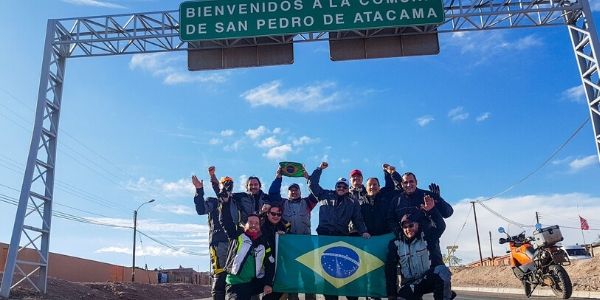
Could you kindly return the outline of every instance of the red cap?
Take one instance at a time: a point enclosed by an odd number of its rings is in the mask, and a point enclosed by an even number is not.
[[[358,175],[362,177],[363,177],[363,176],[361,171],[357,169],[353,170],[350,173],[350,177],[357,175]]]

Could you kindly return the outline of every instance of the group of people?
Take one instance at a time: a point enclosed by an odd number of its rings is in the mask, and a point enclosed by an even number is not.
[[[351,170],[349,180],[343,177],[337,180],[333,190],[324,189],[319,183],[323,171],[329,166],[324,161],[310,175],[304,170],[304,176],[308,182],[310,193],[307,197],[302,197],[299,184],[294,183],[288,186],[287,198],[281,197],[282,171],[279,167],[267,194],[263,193],[259,177],[249,177],[245,184],[246,192],[233,193],[233,180],[229,177],[216,178],[214,166],[209,168],[210,181],[216,197],[205,197],[203,181],[192,175],[192,182],[196,189],[194,201],[198,215],[208,215],[210,253],[213,277],[212,294],[214,300],[234,299],[249,300],[262,292],[264,300],[277,300],[283,295],[273,291],[275,252],[275,239],[277,234],[311,234],[311,211],[319,204],[319,222],[316,229],[317,235],[340,236],[361,236],[368,239],[372,236],[394,233],[394,237],[389,243],[387,260],[385,266],[387,296],[391,299],[421,299],[422,294],[433,293],[435,299],[452,299],[455,294],[451,291],[451,273],[443,262],[439,240],[446,227],[444,219],[453,215],[453,208],[441,197],[439,186],[431,184],[428,190],[418,189],[416,175],[409,172],[400,175],[393,166],[383,164],[384,180],[383,188],[376,177],[367,178],[365,186],[361,170]],[[288,300],[298,299],[298,295],[287,293]],[[315,299],[315,294],[304,294],[307,300]],[[327,300],[336,300],[338,296],[324,295]],[[301,278],[306,281],[315,279]],[[353,300],[358,297],[346,297]]]

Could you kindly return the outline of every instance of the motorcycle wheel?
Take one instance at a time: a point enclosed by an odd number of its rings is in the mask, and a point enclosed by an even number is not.
[[[569,276],[564,268],[560,265],[553,265],[549,267],[550,274],[553,278],[553,284],[551,287],[553,292],[556,296],[562,299],[567,299],[571,297],[572,291],[572,284]]]
[[[524,288],[525,294],[527,298],[530,298],[532,293],[531,286],[531,284],[527,282],[523,281],[522,283]]]

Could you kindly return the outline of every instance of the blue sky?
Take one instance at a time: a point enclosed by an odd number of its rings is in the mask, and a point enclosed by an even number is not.
[[[280,160],[302,161],[310,171],[324,159],[331,164],[322,177],[323,186],[332,187],[337,177],[348,176],[349,171],[358,167],[367,176],[381,176],[380,164],[386,162],[417,174],[421,188],[433,181],[441,185],[443,196],[456,207],[442,241],[442,247],[458,243],[457,256],[468,262],[478,257],[469,201],[488,198],[508,188],[542,164],[589,116],[566,27],[440,34],[440,55],[331,63],[326,42],[296,44],[294,65],[209,72],[187,72],[185,52],[68,59],[61,115],[56,177],[56,210],[102,222],[131,226],[133,209],[152,198],[157,201],[139,210],[139,230],[179,250],[168,249],[143,236],[137,243],[138,265],[148,264],[148,268],[185,266],[208,270],[206,217],[194,215],[191,174],[207,179],[206,167],[215,165],[219,176],[228,175],[236,179],[236,190],[248,175],[260,176],[266,192]],[[0,153],[0,195],[17,199],[30,142],[47,19],[178,9],[178,2],[143,0],[117,1],[68,0],[62,1],[0,1],[5,41],[0,46],[0,138],[4,141]],[[540,212],[542,223],[578,227],[578,214],[587,218],[592,228],[600,229],[600,192],[597,184],[600,172],[592,131],[589,121],[547,166],[501,196],[487,202],[487,206],[520,223],[534,224],[535,211]],[[132,230],[118,229],[53,218],[51,251],[123,265],[131,265]],[[508,224],[477,205],[485,256],[489,254],[488,230],[493,232],[495,254],[504,252],[495,229]],[[0,241],[9,243],[16,207],[0,201]],[[582,241],[581,231],[562,229],[568,244]],[[599,230],[585,232],[586,241],[598,239]],[[286,178],[284,184],[302,181]]]

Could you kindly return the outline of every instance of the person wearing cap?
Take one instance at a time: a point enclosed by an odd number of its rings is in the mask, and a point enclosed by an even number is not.
[[[363,176],[361,170],[355,169],[350,172],[349,176],[350,182],[349,193],[351,198],[356,201],[362,206],[367,200],[367,195],[366,190],[363,184]],[[351,221],[349,227],[350,235],[358,235],[358,233]]]
[[[371,238],[364,223],[360,210],[360,206],[358,202],[350,197],[348,180],[344,178],[339,178],[335,185],[335,190],[325,190],[319,184],[320,178],[323,170],[328,167],[328,163],[322,162],[319,167],[315,169],[311,175],[309,181],[309,187],[312,193],[317,198],[320,205],[319,214],[319,223],[316,230],[319,235],[340,236],[350,236],[349,227],[351,221],[359,234],[364,238]],[[324,295],[326,300],[337,300],[339,296],[331,295]],[[358,297],[347,297],[348,300],[358,299]]]
[[[368,233],[361,214],[359,203],[350,197],[349,190],[349,184],[347,178],[339,178],[335,185],[335,190],[327,190],[322,188],[319,183],[322,171],[329,166],[326,162],[322,162],[319,167],[315,169],[311,175],[309,181],[309,187],[312,193],[317,199],[321,206],[319,210],[319,223],[316,230],[319,235],[344,236],[349,236],[349,230],[348,226],[351,220],[356,227],[359,234],[366,238],[371,237]]]
[[[276,172],[276,176],[269,189],[269,197],[273,203],[280,203],[283,209],[283,218],[291,224],[290,233],[295,234],[311,235],[311,212],[317,203],[317,199],[311,193],[308,197],[302,198],[299,184],[293,183],[288,188],[288,198],[281,198],[282,170],[280,166]],[[308,180],[308,175],[305,171],[304,175]]]
[[[228,245],[228,239],[219,221],[219,208],[221,203],[220,198],[227,197],[232,192],[233,186],[233,180],[229,177],[224,177],[218,180],[214,174],[215,170],[214,166],[210,166],[208,170],[214,192],[219,198],[210,197],[204,199],[203,181],[199,180],[196,176],[192,176],[192,183],[196,189],[196,193],[194,197],[195,208],[198,215],[208,215],[209,237],[209,253],[211,262],[212,276],[213,277],[211,289],[211,293],[214,300],[225,300],[225,283],[226,273],[223,268],[227,257]]]
[[[280,202],[283,212],[282,218],[290,223],[290,228],[289,233],[294,234],[311,235],[311,212],[317,203],[317,199],[311,193],[308,197],[302,198],[299,184],[293,183],[288,187],[288,198],[281,198],[282,173],[282,169],[280,166],[276,172],[276,176],[269,189],[269,197],[273,203]],[[304,282],[310,282],[314,281],[314,277],[309,275],[307,272],[301,272],[302,278],[300,279]],[[298,300],[298,294],[296,293],[288,293],[288,300]],[[316,300],[315,294],[305,294],[305,300]],[[304,177],[308,179],[308,174],[304,171]]]
[[[432,293],[435,300],[445,300],[452,299],[455,295],[451,290],[451,274],[444,264],[439,244],[439,239],[445,229],[445,224],[441,215],[438,210],[433,209],[435,202],[429,201],[424,205],[424,210],[411,213],[404,214],[399,222],[400,226],[395,232],[395,238],[388,244],[388,254],[385,266],[386,284],[388,299],[394,300],[398,298],[410,300],[422,299],[423,294]],[[401,278],[398,283],[398,274]]]
[[[352,198],[358,201],[360,204],[366,201],[366,197],[367,195],[366,190],[363,184],[363,176],[361,170],[355,169],[350,172],[350,185],[349,192]]]

